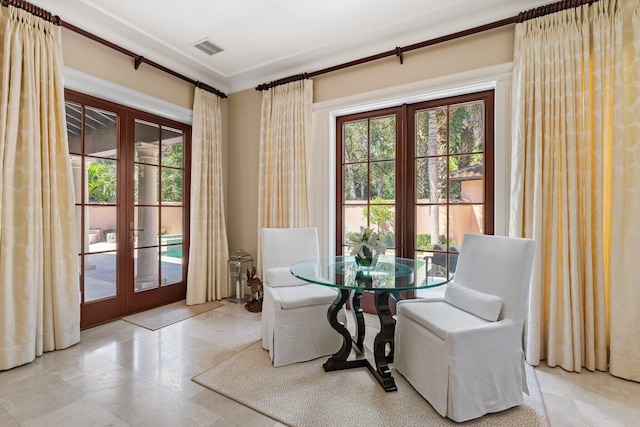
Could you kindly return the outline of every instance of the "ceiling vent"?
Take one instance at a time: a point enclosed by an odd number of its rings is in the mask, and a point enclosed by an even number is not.
[[[202,39],[204,40],[198,42],[194,44],[194,46],[203,52],[210,56],[220,52],[224,50],[224,49],[214,43],[209,39]]]

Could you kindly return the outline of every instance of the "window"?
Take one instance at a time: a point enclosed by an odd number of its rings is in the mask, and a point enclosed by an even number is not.
[[[358,231],[360,226],[371,226],[380,232],[387,247],[387,255],[415,258],[423,258],[433,264],[428,268],[447,268],[455,271],[456,253],[465,233],[493,234],[493,91],[483,92],[339,117],[337,121],[337,196],[337,254],[346,253],[346,241],[351,233]]]

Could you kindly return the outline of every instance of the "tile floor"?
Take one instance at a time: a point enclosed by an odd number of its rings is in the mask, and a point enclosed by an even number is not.
[[[259,338],[260,315],[247,312],[241,305],[228,303],[222,307],[155,331],[150,331],[123,321],[118,321],[83,331],[81,343],[66,350],[47,353],[30,364],[0,373],[0,427],[16,426],[152,426],[239,426],[270,427],[283,425],[192,382],[192,377],[246,347]],[[537,373],[552,426],[640,426],[640,384],[618,379],[604,373],[569,373],[559,368],[539,367]],[[367,326],[374,326],[377,318],[367,318]]]

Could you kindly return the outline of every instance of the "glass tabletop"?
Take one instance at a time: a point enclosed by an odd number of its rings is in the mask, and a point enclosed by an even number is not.
[[[438,272],[437,274],[427,270],[427,265],[424,260],[417,260],[394,257],[380,257],[375,267],[370,269],[364,269],[357,266],[353,256],[337,256],[307,259],[294,264],[290,268],[291,273],[298,278],[312,283],[344,289],[382,291],[382,290],[395,291],[424,289],[443,285],[450,281],[453,276],[449,273]]]

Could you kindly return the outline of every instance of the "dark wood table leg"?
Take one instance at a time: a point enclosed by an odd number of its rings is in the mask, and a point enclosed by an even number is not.
[[[354,316],[355,320],[355,335],[353,338],[353,343],[359,351],[361,353],[365,352],[364,351],[365,324],[363,311],[360,304],[363,291],[351,291],[352,296],[351,301],[351,310]]]
[[[340,349],[327,360],[323,365],[325,372],[367,366],[367,359],[347,360],[352,351],[352,338],[350,333],[344,325],[338,321],[337,316],[341,309],[349,298],[349,291],[344,289],[340,289],[340,293],[336,298],[329,308],[327,315],[328,320],[330,324],[336,331],[342,335],[343,339],[343,343]]]
[[[389,306],[389,292],[376,292],[375,297],[375,304],[380,322],[380,331],[376,336],[374,342],[374,357],[376,368],[374,372],[371,368],[373,374],[386,391],[396,391],[397,387],[388,364],[393,361],[394,336],[395,332],[395,321],[392,316]],[[388,344],[391,351],[388,356],[386,351]]]

